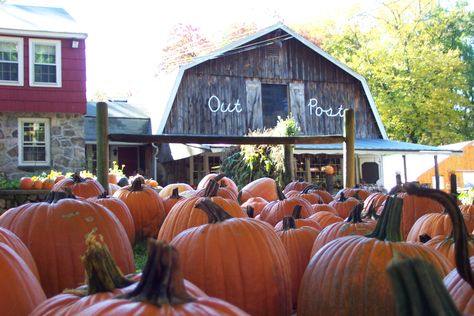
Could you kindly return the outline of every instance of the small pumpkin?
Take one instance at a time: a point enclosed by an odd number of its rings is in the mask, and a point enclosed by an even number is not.
[[[85,178],[81,177],[78,173],[74,173],[71,177],[67,178],[55,183],[51,191],[61,192],[65,190],[71,190],[72,194],[77,197],[86,198],[99,196],[105,192],[105,190],[101,184],[97,180],[90,178]]]

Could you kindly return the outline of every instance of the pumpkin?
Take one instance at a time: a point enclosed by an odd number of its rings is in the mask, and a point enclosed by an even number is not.
[[[334,213],[327,211],[320,211],[315,213],[308,217],[308,219],[316,221],[323,229],[328,226],[334,223],[344,221],[344,219]]]
[[[336,194],[335,199],[338,199],[341,193],[344,193],[345,198],[346,197],[352,197],[357,199],[362,202],[364,202],[371,194],[372,193],[367,190],[359,188],[343,188]]]
[[[454,301],[456,305],[463,315],[474,315],[474,290],[473,286],[464,280],[460,275],[457,269],[453,269],[443,280],[443,283]],[[467,269],[474,270],[474,256],[471,256],[468,262],[464,263],[464,267],[461,271],[467,271]]]
[[[253,208],[253,214],[253,215],[255,215],[250,217],[254,217],[260,214],[262,210],[268,203],[268,201],[261,197],[252,197],[242,204],[241,205],[241,206],[245,211],[249,205],[250,206]]]
[[[152,179],[146,179],[145,181],[145,185],[147,185],[153,188],[157,188],[159,185],[159,184],[156,180]]]
[[[189,184],[183,183],[172,183],[174,184],[169,184],[164,187],[163,188],[159,193],[159,194],[162,198],[166,198],[170,196],[175,188],[178,188],[178,193],[182,193],[187,191],[192,192],[194,192],[194,189]]]
[[[38,280],[40,280],[39,273],[35,262],[29,250],[19,237],[9,230],[2,227],[0,227],[0,242],[10,247],[14,251],[15,251],[20,258],[25,262],[28,267]]]
[[[113,256],[124,273],[130,273],[134,271],[134,260],[131,246],[124,228],[115,215],[103,206],[86,200],[79,200],[68,197],[65,193],[57,192],[52,192],[46,202],[24,204],[6,211],[0,218],[0,226],[10,230],[20,238],[30,251],[36,263],[39,272],[42,286],[48,298],[67,288],[73,288],[84,279],[84,273],[80,263],[80,257],[85,251],[84,237],[91,231],[95,230],[102,235]]]
[[[90,316],[101,315],[180,315],[184,316],[188,315],[192,316],[205,315],[249,315],[240,309],[222,300],[206,296],[194,297],[189,294],[185,287],[182,274],[180,267],[179,256],[176,249],[163,242],[159,242],[154,241],[150,247],[149,258],[144,269],[143,275],[139,283],[133,291],[125,294],[119,298],[102,301],[84,310],[81,314]]]
[[[291,216],[293,210],[296,205],[302,205],[301,213],[301,217],[306,218],[313,214],[313,210],[311,205],[306,199],[298,197],[291,197],[287,198],[282,192],[278,190],[279,199],[274,201],[269,202],[262,210],[260,214],[260,220],[268,222],[270,225],[274,226],[286,216]]]
[[[335,173],[335,168],[331,165],[326,165],[321,168],[321,171],[325,172],[328,175],[334,175]]]
[[[347,218],[349,215],[351,211],[356,205],[361,203],[358,199],[351,197],[346,197],[344,193],[345,192],[340,192],[339,197],[328,204],[329,205],[333,207],[336,211],[336,215],[337,215],[343,218]]]
[[[159,195],[154,189],[143,185],[143,178],[137,177],[130,186],[123,187],[116,191],[113,196],[123,201],[128,207],[132,216],[135,227],[135,240],[140,240],[147,237],[154,237],[158,232],[165,218],[165,211],[162,198]]]
[[[181,200],[185,198],[179,194],[179,188],[177,187],[175,187],[172,192],[172,194],[167,197],[163,199],[163,203],[166,216],[170,211],[171,209],[179,200]]]
[[[206,188],[207,185],[211,179],[213,179],[218,182],[220,188],[226,188],[229,190],[233,193],[233,196],[237,197],[239,192],[236,183],[231,179],[222,174],[210,173],[212,174],[208,174],[201,179],[197,186],[197,190]]]
[[[396,305],[397,315],[461,315],[453,300],[444,286],[442,281],[431,263],[416,257],[414,258],[395,259],[391,261],[386,270],[395,300]]]
[[[311,249],[315,239],[320,231],[308,226],[302,226],[298,228],[293,217],[289,216],[283,218],[281,230],[276,230],[277,235],[282,242],[288,256],[290,269],[292,290],[292,297],[293,307],[296,307],[298,292],[301,281],[301,279],[310,259]]]
[[[312,256],[327,243],[337,238],[350,235],[365,235],[371,233],[374,229],[376,225],[376,222],[372,220],[364,220],[361,218],[361,214],[363,206],[362,204],[358,204],[352,209],[350,216],[346,220],[333,223],[325,227],[320,233],[317,237],[312,247],[311,256]]]
[[[455,244],[453,236],[445,236],[439,235],[429,239],[429,240],[423,243],[425,246],[435,250],[442,255],[446,257],[451,264],[453,269],[455,266]],[[468,252],[468,256],[474,256],[474,241],[469,233],[466,237],[467,241]]]
[[[169,242],[178,234],[186,229],[208,223],[207,215],[195,206],[204,198],[210,198],[213,202],[226,209],[232,217],[247,217],[247,215],[236,201],[231,199],[227,199],[216,195],[220,185],[215,181],[211,179],[202,197],[198,195],[194,195],[176,203],[171,209],[165,219],[157,237],[158,240],[163,240]]]
[[[327,204],[334,200],[334,198],[328,191],[320,189],[316,189],[315,191],[314,189],[314,193],[319,195],[322,200],[324,204]]]
[[[20,189],[22,189],[29,190],[33,188],[33,179],[32,181],[31,177],[22,177],[21,176],[19,185]]]
[[[109,185],[110,184],[117,184],[118,180],[118,178],[116,174],[112,173],[108,173],[108,177],[107,177]]]
[[[334,207],[329,205],[330,204],[312,204],[312,206],[314,213],[316,213],[322,211],[330,212],[334,214],[338,214],[337,213]]]
[[[310,204],[316,204],[323,203],[323,202],[320,196],[316,193],[315,192],[315,188],[317,188],[313,185],[309,185],[304,188],[304,189],[300,191],[292,190],[285,194],[288,197],[294,197],[294,196],[306,199]]]
[[[183,276],[209,295],[223,299],[240,308],[252,315],[290,315],[292,306],[291,299],[291,283],[288,257],[281,241],[271,227],[261,221],[251,218],[232,218],[225,210],[206,198],[196,206],[206,213],[209,219],[209,223],[183,231],[170,242],[178,250],[182,263]]]
[[[369,213],[374,213],[369,215],[370,216],[376,215],[374,216],[376,216],[380,214],[383,208],[383,204],[386,199],[387,199],[388,195],[381,192],[375,192],[371,194],[364,200],[364,204],[363,217],[364,217]]]
[[[418,218],[410,230],[407,237],[407,241],[419,241],[419,236],[426,234],[430,236],[430,237],[441,236],[447,237],[451,235],[452,229],[452,222],[448,213],[445,211],[442,213],[429,213],[422,216]],[[474,228],[474,215],[463,213],[462,215],[467,228],[467,231],[471,232]]]
[[[400,253],[410,257],[419,256],[433,263],[440,276],[446,275],[449,271],[449,265],[446,259],[424,245],[402,242],[399,223],[401,216],[402,200],[398,198],[388,198],[382,216],[379,220],[375,229],[370,235],[364,236],[354,235],[337,238],[323,246],[312,258],[303,276],[298,299],[297,316],[312,315],[395,315],[396,311],[388,279],[385,273],[386,266],[392,260],[395,253]]]
[[[51,190],[54,186],[55,183],[53,179],[47,178],[42,181],[42,185],[41,189],[46,190]]]
[[[55,183],[52,189],[52,191],[60,192],[69,189],[75,197],[79,197],[86,198],[99,196],[105,192],[103,187],[97,180],[90,178],[82,178],[77,172],[69,177]]]
[[[220,196],[224,198],[229,199],[236,201],[238,200],[238,197],[234,189],[231,188],[226,186],[224,182],[220,181],[224,178],[224,174],[220,174],[216,176],[214,176],[211,178],[207,178],[207,181],[205,181],[206,185],[209,185],[211,181],[218,183],[217,184],[217,189],[215,194],[216,196]],[[195,193],[196,195],[200,196],[204,196],[206,193],[207,186],[203,188],[198,188]],[[232,180],[227,180],[230,181]]]
[[[319,232],[323,229],[322,228],[317,221],[307,218],[302,218],[301,216],[301,212],[302,206],[300,205],[295,205],[292,213],[291,216],[294,219],[296,228],[299,228],[304,226],[308,226],[313,228]],[[274,228],[277,232],[283,229],[283,220],[276,224]]]
[[[43,181],[41,179],[37,179],[33,181],[33,185],[32,189],[41,190],[43,186]]]
[[[254,197],[261,197],[270,202],[278,199],[278,193],[279,189],[278,189],[276,181],[274,179],[266,177],[262,177],[251,182],[246,185],[239,191],[238,198],[239,203],[242,204],[246,202],[249,198]]]
[[[296,191],[298,192],[304,190],[307,186],[311,185],[311,183],[303,180],[305,179],[302,178],[297,179],[299,180],[293,181],[291,182],[286,185],[283,191],[284,194],[287,195],[289,191]]]
[[[0,242],[0,277],[2,281],[0,288],[0,305],[2,308],[1,315],[28,315],[38,305],[43,302],[46,298],[45,294],[37,278],[17,253],[6,244]]]
[[[101,205],[105,207],[113,213],[118,219],[123,226],[126,232],[131,245],[135,244],[134,243],[135,237],[135,227],[133,218],[129,209],[127,205],[121,200],[117,198],[112,196],[108,196],[104,194],[101,196],[87,199],[90,201]]]

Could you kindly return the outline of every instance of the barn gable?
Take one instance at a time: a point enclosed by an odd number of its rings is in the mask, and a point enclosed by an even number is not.
[[[342,134],[342,111],[346,108],[353,108],[355,113],[357,137],[373,139],[381,138],[387,139],[386,133],[365,79],[316,46],[282,24],[277,24],[231,44],[209,55],[198,58],[179,69],[175,83],[163,112],[156,133],[194,134],[245,135],[248,131],[269,127],[276,122],[276,116],[286,117],[291,112],[301,127],[303,135],[319,135]]]

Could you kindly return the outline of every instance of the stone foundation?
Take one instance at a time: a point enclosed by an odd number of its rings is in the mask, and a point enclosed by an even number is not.
[[[0,173],[6,174],[9,179],[18,179],[23,176],[39,175],[43,172],[48,173],[53,169],[65,173],[79,171],[85,169],[84,114],[66,113],[28,113],[4,112],[0,114]],[[18,118],[50,118],[50,148],[51,158],[50,165],[46,166],[18,166]]]

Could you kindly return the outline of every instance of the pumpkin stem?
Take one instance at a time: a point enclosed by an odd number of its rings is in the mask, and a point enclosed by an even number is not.
[[[104,191],[104,192],[96,197],[99,199],[103,199],[108,198],[108,196],[107,192]]]
[[[372,218],[376,220],[378,220],[380,216],[378,214],[377,216],[376,207],[372,205],[374,204],[370,204],[368,208],[368,210],[363,217],[364,218]]]
[[[72,174],[71,177],[75,183],[80,183],[85,181],[85,179],[81,177],[79,173],[75,172],[77,173]]]
[[[253,207],[250,205],[249,204],[246,208],[246,214],[249,216],[247,217],[254,218],[254,211],[255,211]]]
[[[386,271],[388,275],[395,300],[397,315],[461,315],[454,302],[433,265],[418,257],[411,257],[402,259],[396,258],[389,264]]]
[[[182,197],[179,194],[179,188],[177,187],[172,190],[172,194],[168,197],[171,199],[179,199]]]
[[[237,200],[239,204],[243,204],[242,201],[242,191],[239,191],[237,196]]]
[[[217,195],[219,188],[219,183],[214,179],[210,179],[205,188],[203,195],[203,197],[213,197]]]
[[[285,195],[278,185],[277,186],[277,192],[279,200],[282,201],[286,199],[286,196]]]
[[[338,201],[341,202],[343,202],[347,200],[348,199],[345,195],[344,192],[341,191],[340,194]]]
[[[47,196],[45,200],[45,202],[50,203],[56,203],[61,200],[66,198],[70,198],[75,199],[75,197],[72,193],[70,189],[71,188],[62,188],[61,191],[50,191]]]
[[[282,221],[283,226],[283,230],[286,231],[292,229],[296,229],[296,224],[295,219],[291,216],[285,216]]]
[[[141,191],[143,190],[143,183],[144,185],[143,178],[141,177],[136,177],[133,181],[129,189],[128,190],[132,192]]]
[[[208,216],[209,223],[218,223],[224,221],[233,217],[226,212],[225,210],[208,198],[205,198],[195,205],[196,208],[199,208],[203,210]]]
[[[315,185],[311,184],[307,186],[299,193],[304,194],[306,194],[311,192],[312,191],[317,189],[317,187]]]
[[[457,204],[456,198],[451,195],[439,190],[419,187],[419,186],[413,183],[405,183],[404,186],[408,194],[430,198],[442,204],[446,210],[448,212],[452,222],[452,232],[455,245],[455,256],[456,268],[460,276],[474,289],[474,277],[471,268],[469,259],[467,235],[468,235],[467,229],[461,212]]]
[[[402,241],[401,224],[401,218],[403,202],[403,199],[393,196],[389,196],[385,202],[384,208],[375,228],[373,232],[365,236],[371,238],[376,238],[383,241],[384,240],[393,242],[397,242]]]
[[[87,235],[86,240],[87,249],[81,259],[85,269],[86,278],[85,283],[88,286],[84,289],[80,288],[75,290],[67,290],[64,292],[82,296],[91,295],[102,292],[109,292],[117,288],[123,288],[133,283],[134,282],[125,278],[115,262],[108,249],[107,245],[105,244],[101,235],[96,236],[96,229],[95,229]]]
[[[187,292],[184,285],[184,279],[179,264],[179,258],[177,250],[166,242],[149,239],[148,244],[148,258],[142,273],[142,277],[135,289],[132,292],[119,296],[137,302],[146,302],[154,305],[160,307],[165,304],[177,305],[195,301]]]
[[[301,217],[301,213],[302,205],[295,205],[292,213],[292,217],[295,219],[300,219]]]
[[[224,178],[226,176],[224,175],[226,174],[220,173],[214,177],[213,180],[216,180],[214,181],[218,182]]]
[[[363,221],[361,215],[363,209],[363,205],[361,202],[353,207],[350,213],[348,218],[344,221],[346,222],[355,224],[356,223],[362,223]]]

